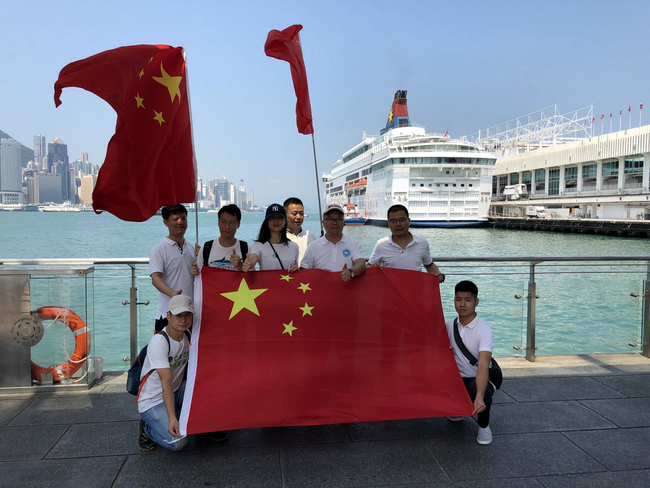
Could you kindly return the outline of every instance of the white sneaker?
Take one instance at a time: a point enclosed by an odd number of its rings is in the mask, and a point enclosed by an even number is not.
[[[464,420],[464,417],[447,417],[447,420],[453,422],[458,422]]]
[[[492,435],[491,430],[489,426],[485,428],[478,427],[477,438],[478,445],[479,444],[484,445],[488,445],[492,443]]]

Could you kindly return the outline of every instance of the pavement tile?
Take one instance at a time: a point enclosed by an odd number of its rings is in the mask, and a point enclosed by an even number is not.
[[[476,481],[462,482],[439,482],[420,484],[392,485],[388,488],[477,488],[478,485],[480,488],[543,488],[543,484],[534,478],[511,478],[506,479],[481,480],[479,485]],[[373,485],[366,488],[386,488],[386,485]]]
[[[631,429],[619,429],[611,431],[569,432],[563,434],[604,465],[610,470],[623,470],[650,469],[650,432],[650,428],[633,428]]]
[[[41,398],[37,396],[34,401],[9,423],[10,426],[29,425],[74,424],[93,422],[99,422],[127,420],[137,420],[139,417],[133,396],[125,392],[118,394],[88,395],[61,396]]]
[[[547,378],[523,379],[508,380],[503,387],[506,393],[519,402],[527,402],[563,400],[596,399],[607,398],[624,398],[625,396],[619,392],[614,390],[591,378],[585,377],[551,377]]]
[[[616,428],[616,425],[576,401],[564,401],[560,402],[544,402],[505,404],[492,407],[490,415],[490,425],[493,433],[498,434],[545,432],[586,429],[584,430]]]
[[[7,463],[0,463],[0,487],[14,488],[19,487],[57,488],[70,487],[99,488],[110,488],[124,461],[124,457],[106,457],[104,458],[52,460],[36,461],[26,461]]]
[[[353,423],[345,425],[353,441],[393,440],[398,439],[427,439],[451,436],[472,436],[476,434],[477,425],[473,417],[466,417],[463,421],[452,422],[444,418],[432,418],[385,421]]]
[[[545,488],[564,488],[568,486],[575,488],[609,488],[617,486],[628,488],[648,488],[650,477],[650,470],[640,470],[636,471],[623,471],[589,474],[571,475],[544,477],[539,479]]]
[[[112,422],[92,423],[72,425],[46,456],[46,459],[63,458],[80,458],[102,456],[137,454],[141,452],[138,448],[136,442],[138,427],[138,421],[126,421],[124,422]]]
[[[425,441],[438,462],[453,481],[462,481],[536,476],[605,471],[604,467],[559,433],[538,433],[536,434],[504,435],[494,435],[493,443],[488,446],[478,445],[474,438],[449,438],[445,442]]]
[[[285,486],[289,488],[296,487],[351,487],[448,481],[449,480],[422,441],[393,441],[389,442],[349,443],[283,447],[281,452]]]
[[[278,449],[274,448],[229,449],[173,452],[158,447],[153,451],[136,456],[130,456],[127,460],[114,483],[113,487],[158,486],[168,488],[176,487],[217,486],[239,486],[249,488],[265,488],[282,487],[282,479]]]
[[[611,388],[620,392],[629,397],[650,397],[650,375],[646,374],[629,374],[631,375],[619,376],[601,376],[594,378],[597,381],[606,385]]]
[[[641,427],[650,426],[650,397],[645,398],[633,398],[610,400],[586,400],[580,402],[617,425],[624,428],[631,427]]]
[[[0,462],[4,461],[31,460],[42,459],[65,432],[69,425],[49,425],[46,426],[4,427],[0,428]]]
[[[274,445],[330,443],[335,442],[349,442],[349,437],[344,424],[337,424],[333,425],[326,425],[291,427],[255,428],[230,431],[227,443],[228,447],[266,447]]]
[[[0,427],[8,424],[12,420],[25,408],[32,402],[32,398],[8,399],[4,399],[4,397],[1,401],[0,416]]]
[[[502,386],[502,388],[494,392],[493,397],[493,404],[512,403],[517,401],[513,398],[507,393],[505,391]]]

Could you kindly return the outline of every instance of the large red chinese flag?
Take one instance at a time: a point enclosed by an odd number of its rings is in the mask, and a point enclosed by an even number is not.
[[[163,45],[137,45],[113,49],[70,64],[63,68],[55,85],[55,105],[59,107],[62,88],[79,87],[91,92],[108,102],[117,114],[116,130],[107,147],[106,159],[101,167],[93,194],[93,207],[97,213],[105,210],[127,221],[144,221],[154,215],[161,206],[195,201],[195,167],[185,64],[183,48]]]
[[[452,355],[443,318],[437,278],[430,274],[403,270],[371,268],[364,274],[344,284],[339,274],[320,270],[305,270],[290,274],[282,271],[262,271],[246,273],[204,267],[195,290],[197,300],[186,392],[181,420],[181,431],[189,434],[222,430],[269,426],[290,426],[444,416],[469,416],[473,409]]]
[[[275,30],[270,30],[264,47],[265,55],[286,61],[290,64],[292,78],[297,99],[296,107],[297,125],[298,131],[302,134],[313,134],[312,116],[306,71],[301,47],[299,37],[299,33],[302,29],[302,25],[293,25],[281,31]]]

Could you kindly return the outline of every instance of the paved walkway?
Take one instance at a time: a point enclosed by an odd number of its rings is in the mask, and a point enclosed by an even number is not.
[[[475,442],[476,422],[470,418],[456,424],[440,418],[309,427],[252,429],[231,432],[229,440],[222,444],[191,441],[186,451],[172,454],[160,448],[143,454],[136,448],[137,414],[133,397],[124,391],[125,374],[109,373],[92,390],[79,392],[0,394],[0,487],[184,487],[207,486],[269,487],[549,487],[650,486],[650,360],[637,355],[594,355],[539,358],[535,364],[515,357],[501,360],[506,379],[495,397],[491,425],[495,437],[491,446],[480,446]]]

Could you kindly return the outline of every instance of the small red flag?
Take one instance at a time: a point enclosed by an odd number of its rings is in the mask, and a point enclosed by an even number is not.
[[[312,116],[306,70],[299,38],[299,33],[303,26],[298,24],[289,27],[281,31],[275,30],[271,30],[268,35],[264,48],[265,52],[267,56],[286,61],[290,64],[292,78],[297,99],[296,107],[297,127],[300,134],[313,134]]]
[[[587,123],[586,119],[583,124],[584,125],[588,124]]]
[[[107,147],[106,159],[100,169],[93,193],[93,207],[95,212],[108,211],[124,221],[145,221],[155,214],[161,206],[194,201],[196,180],[185,63],[183,48],[164,45],[136,45],[113,49],[69,64],[62,69],[56,82],[54,99],[57,107],[61,104],[60,96],[64,87],[77,87],[87,90],[105,100],[117,113],[116,130]]]
[[[604,119],[604,114],[601,114],[601,120]]]
[[[451,352],[441,307],[438,281],[432,274],[388,268],[371,268],[363,275],[347,283],[341,281],[340,274],[313,269],[290,274],[285,271],[260,271],[244,274],[205,266],[198,281],[187,384],[180,427],[183,434],[256,427],[309,425],[442,416],[469,416],[473,409]]]
[[[595,121],[595,117],[592,117],[592,118],[591,122],[594,123]]]
[[[612,113],[611,111],[610,113],[610,118],[611,118],[613,114]]]
[[[640,108],[642,111],[643,108],[643,104],[640,104]]]
[[[630,113],[631,109],[631,106],[629,106],[628,110]]]
[[[619,110],[619,115],[622,115],[622,109]]]

